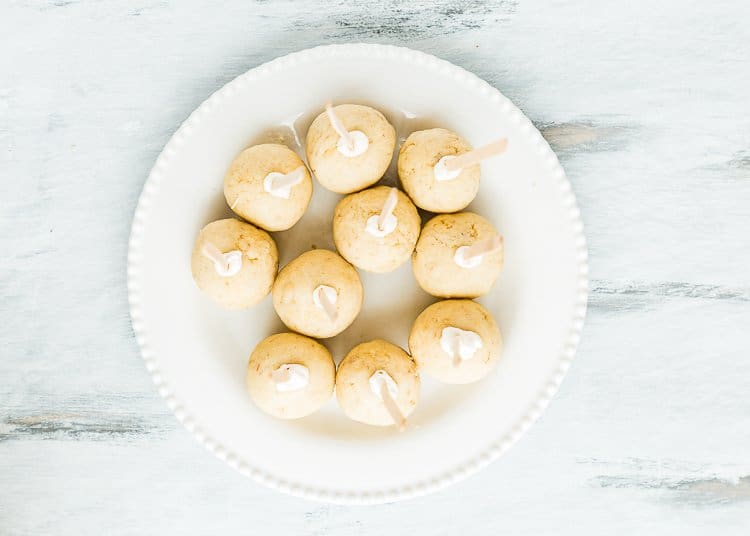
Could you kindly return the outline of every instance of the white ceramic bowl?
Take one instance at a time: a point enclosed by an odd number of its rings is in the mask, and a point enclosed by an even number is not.
[[[370,503],[392,501],[430,492],[471,474],[502,454],[538,416],[557,389],[573,357],[585,315],[587,292],[587,256],[580,215],[569,183],[554,153],[528,119],[501,93],[465,70],[426,54],[404,48],[359,44],[325,46],[291,54],[250,70],[212,95],[188,118],[164,148],[144,186],[133,221],[128,261],[128,284],[133,328],[148,370],[177,417],[210,451],[253,479],[278,490],[311,499],[348,503]],[[480,300],[496,317],[504,337],[504,350],[497,369],[481,383],[463,386],[441,385],[424,376],[421,400],[406,432],[370,427],[347,420],[333,398],[318,414],[288,423],[268,417],[254,406],[244,388],[246,363],[252,348],[267,335],[285,330],[272,309],[270,296],[249,311],[221,311],[196,289],[190,274],[190,253],[198,230],[209,221],[230,215],[222,194],[222,180],[229,163],[244,148],[260,141],[281,140],[300,151],[307,126],[327,101],[367,103],[383,111],[395,125],[401,140],[411,131],[439,125],[459,132],[476,147],[504,135],[510,139],[508,153],[483,163],[481,192],[469,208],[492,221],[505,237],[505,268],[492,292]],[[407,335],[416,315],[434,299],[418,289],[408,263],[391,275],[363,274],[365,306],[357,321],[341,335],[325,341],[338,362],[355,343],[381,337],[407,348]],[[312,246],[333,249],[331,234],[332,210],[339,197],[316,184],[311,208],[292,230],[275,234],[283,265]],[[394,184],[394,165],[383,181]]]

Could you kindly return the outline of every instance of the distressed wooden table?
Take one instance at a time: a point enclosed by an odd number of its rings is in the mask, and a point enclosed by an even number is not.
[[[9,534],[426,534],[693,534],[749,534],[750,525],[750,42],[746,2],[647,2],[464,0],[258,2],[5,0],[0,7],[0,241],[3,250],[0,265],[0,534]],[[182,120],[214,90],[249,68],[277,56],[321,43],[353,41],[401,44],[433,53],[468,68],[497,87],[531,117],[558,153],[579,198],[590,246],[591,292],[589,315],[579,355],[561,390],[540,421],[508,454],[477,476],[436,494],[403,503],[373,507],[326,506],[280,495],[258,486],[207,454],[175,420],[157,394],[139,358],[128,315],[124,266],[130,221],[140,189],[158,152]]]

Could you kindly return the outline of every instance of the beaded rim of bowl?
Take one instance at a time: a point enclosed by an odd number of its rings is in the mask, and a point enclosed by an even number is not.
[[[586,313],[588,294],[588,255],[580,212],[569,181],[555,154],[541,134],[521,111],[496,89],[475,75],[451,63],[428,54],[403,47],[371,44],[340,44],[320,46],[289,54],[260,65],[239,76],[214,93],[193,112],[166,144],[144,184],[133,219],[129,241],[127,268],[127,285],[132,326],[145,364],[159,393],[180,422],[206,449],[241,473],[270,488],[306,499],[345,504],[373,504],[400,500],[431,493],[463,479],[478,471],[507,451],[538,418],[558,389],[576,353]],[[174,395],[160,373],[157,359],[150,347],[141,309],[141,290],[138,284],[144,228],[154,194],[158,191],[164,172],[179,146],[192,134],[196,125],[227,97],[246,85],[271,73],[284,69],[292,69],[303,63],[336,57],[354,57],[396,59],[416,63],[455,79],[471,90],[492,101],[512,121],[518,124],[559,185],[574,235],[578,275],[575,307],[570,329],[555,369],[534,401],[512,427],[464,463],[430,479],[402,487],[368,492],[309,487],[281,479],[247,463],[205,432]]]

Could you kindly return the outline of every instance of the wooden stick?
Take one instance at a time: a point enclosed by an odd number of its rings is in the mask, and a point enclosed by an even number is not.
[[[460,350],[460,335],[455,337],[454,336],[453,347],[454,354],[452,363],[454,367],[458,367],[461,363]]]
[[[237,196],[234,201],[230,207],[231,210],[234,210],[236,206],[242,197],[245,193],[246,192],[240,192]]]
[[[202,255],[207,258],[213,262],[217,265],[222,266],[226,269],[230,268],[229,267],[229,262],[226,257],[216,246],[209,242],[205,242],[201,250]]]
[[[303,180],[304,172],[304,168],[305,167],[301,166],[286,174],[282,174],[278,177],[271,181],[273,189],[280,189],[286,187],[290,187],[295,185],[299,183]]]
[[[388,389],[387,383],[384,378],[380,380],[380,393],[384,403],[384,405],[400,432],[404,430],[406,425],[406,419],[403,415],[400,409],[391,395]]]
[[[477,242],[466,249],[463,256],[464,260],[468,261],[478,257],[480,257],[499,250],[502,246],[503,242],[502,236],[498,235],[491,238]]]
[[[281,175],[272,181],[272,187],[275,189],[283,188],[288,186],[290,187],[300,183],[304,177],[304,167],[301,166],[290,172],[285,174],[278,174]],[[248,193],[243,191],[238,194],[230,206],[230,210],[234,210],[241,198]]]
[[[504,138],[458,156],[451,159],[446,159],[445,165],[445,169],[451,172],[457,171],[475,164],[492,156],[503,153],[506,150],[508,142],[507,138]]]
[[[352,150],[354,149],[354,140],[335,113],[332,105],[329,101],[326,105],[325,110],[333,128],[336,132],[344,141],[347,147]]]
[[[318,299],[324,310],[328,316],[331,322],[335,322],[337,319],[337,312],[334,304],[329,300],[324,288],[320,288],[318,291]]]
[[[380,231],[384,231],[385,222],[395,209],[398,201],[398,191],[395,187],[390,189],[390,191],[377,220],[377,226]]]

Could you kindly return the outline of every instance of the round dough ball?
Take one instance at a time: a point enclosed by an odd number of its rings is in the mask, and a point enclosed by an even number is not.
[[[397,391],[394,400],[405,417],[412,413],[419,399],[420,379],[415,361],[401,348],[383,340],[374,340],[356,346],[345,356],[338,368],[336,382],[336,397],[345,414],[353,420],[367,424],[381,426],[388,426],[396,424],[379,396],[371,389],[370,379],[376,371],[385,371],[396,385]]]
[[[372,272],[383,273],[393,271],[409,259],[414,249],[420,232],[421,222],[417,209],[404,193],[398,191],[397,203],[393,215],[396,229],[384,236],[378,236],[376,224],[374,233],[368,230],[368,220],[378,217],[392,189],[384,186],[380,186],[347,196],[340,201],[335,209],[333,221],[333,236],[336,247],[344,258],[359,268]],[[391,222],[386,222],[386,231]]]
[[[501,272],[503,262],[503,249],[484,255],[476,267],[463,267],[458,265],[454,259],[457,249],[495,236],[499,234],[485,218],[473,213],[465,212],[454,214],[443,214],[435,216],[424,227],[416,246],[412,259],[412,266],[415,277],[421,288],[431,295],[447,298],[474,298],[488,293]]]
[[[271,290],[278,268],[278,254],[276,244],[269,234],[247,223],[231,218],[211,222],[200,231],[193,250],[191,264],[192,274],[197,286],[219,305],[227,309],[240,309],[247,308],[261,301]],[[212,247],[227,256],[232,256],[235,270],[239,265],[238,271],[220,273],[215,262],[206,256],[206,251]]]
[[[224,180],[224,194],[227,202],[235,213],[251,223],[269,231],[282,231],[290,228],[303,216],[310,202],[312,193],[312,182],[310,174],[304,163],[295,152],[281,144],[262,144],[253,146],[241,152],[231,164]],[[292,186],[286,192],[280,189],[276,195],[265,190],[265,179],[271,173],[287,174],[299,168],[303,168],[302,181]],[[288,198],[283,197],[288,193]]]
[[[308,415],[320,409],[332,396],[335,382],[335,365],[330,353],[324,346],[310,338],[294,333],[282,333],[270,336],[259,343],[250,356],[247,372],[247,388],[253,400],[260,409],[275,417],[285,419],[297,419]]]
[[[286,326],[295,331],[317,338],[327,338],[337,335],[349,326],[360,312],[363,300],[363,287],[356,269],[337,254],[328,250],[316,249],[304,253],[284,267],[279,273],[273,288],[273,302],[275,310]],[[335,303],[336,317],[333,322],[324,308],[315,303],[314,292],[320,286],[329,287],[335,290]]]
[[[455,384],[463,384],[475,382],[483,378],[493,369],[501,352],[501,336],[497,325],[489,312],[479,304],[470,300],[444,300],[427,307],[417,318],[412,328],[409,338],[409,350],[421,369],[444,383]],[[466,353],[456,359],[454,344],[460,344]],[[470,333],[457,332],[456,328]],[[476,342],[481,338],[480,347]]]
[[[337,147],[339,136],[333,128],[326,113],[321,113],[312,123],[307,133],[306,142],[307,159],[311,169],[318,180],[325,188],[338,193],[346,194],[358,191],[374,184],[383,176],[390,164],[395,147],[395,129],[379,111],[366,106],[350,104],[334,106],[334,111],[347,131],[360,131],[367,137],[369,144],[365,153],[352,157],[342,154]]]
[[[417,206],[425,210],[441,213],[455,212],[463,209],[471,203],[476,196],[479,188],[481,169],[479,163],[461,170],[460,174],[453,179],[440,181],[436,180],[434,170],[435,166],[442,157],[459,155],[473,150],[468,142],[452,131],[440,128],[413,132],[405,141],[401,147],[398,160],[398,174],[404,188]]]

